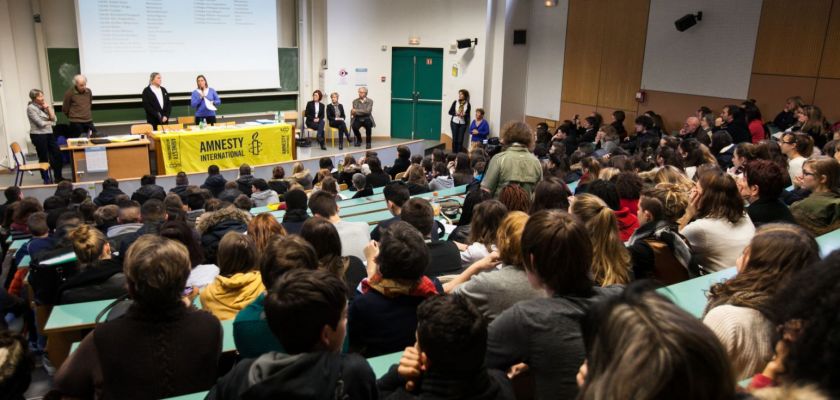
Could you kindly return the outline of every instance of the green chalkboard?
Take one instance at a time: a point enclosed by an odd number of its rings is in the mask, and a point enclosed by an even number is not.
[[[61,102],[66,91],[72,84],[72,78],[80,72],[79,50],[75,48],[48,48],[47,52],[53,102]],[[220,114],[229,114],[285,110],[293,110],[297,108],[297,95],[269,95],[257,97],[239,98],[226,98],[222,92],[222,105],[220,109]],[[124,102],[94,105],[93,110],[94,121],[105,122],[144,120],[145,116],[139,98],[128,99]],[[281,92],[295,92],[299,89],[298,76],[298,48],[279,48],[278,51]],[[181,116],[192,115],[193,111],[189,109],[189,100],[173,101],[173,116]],[[66,122],[63,114],[58,113],[59,123]]]

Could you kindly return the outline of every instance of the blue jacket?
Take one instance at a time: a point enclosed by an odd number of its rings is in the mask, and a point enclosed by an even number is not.
[[[216,112],[207,108],[204,101],[201,97],[200,93],[198,89],[197,89],[192,92],[191,101],[191,107],[196,110],[194,115],[197,117],[204,117],[215,116]],[[219,106],[222,103],[216,91],[212,88],[208,88],[208,92],[206,98],[211,100],[215,106]]]
[[[471,137],[471,141],[476,142],[480,142],[487,139],[489,135],[489,125],[486,120],[482,120],[480,123],[476,124],[476,120],[473,120],[470,125],[469,130]],[[472,131],[477,128],[478,133],[473,135]]]

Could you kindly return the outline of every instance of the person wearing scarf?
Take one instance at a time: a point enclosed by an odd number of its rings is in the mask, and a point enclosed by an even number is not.
[[[640,226],[627,242],[627,247],[631,254],[635,279],[655,279],[666,285],[677,283],[688,279],[696,275],[696,266],[692,264],[692,251],[687,239],[680,234],[675,221],[681,216],[688,204],[687,196],[674,184],[659,184],[655,188],[644,191],[640,197],[638,217]]]
[[[392,224],[382,232],[382,237],[379,245],[370,244],[365,251],[368,261],[368,277],[362,281],[359,287],[360,294],[356,295],[348,307],[348,322],[349,344],[351,352],[358,352],[367,358],[399,351],[414,344],[417,325],[417,307],[426,298],[443,293],[440,283],[423,275],[428,265],[429,256],[428,249],[420,232],[406,222],[400,221]]]
[[[470,122],[471,106],[469,102],[469,93],[465,88],[458,91],[458,99],[453,102],[448,113],[451,117],[450,124],[452,135],[452,148],[454,153],[462,152],[467,128]]]

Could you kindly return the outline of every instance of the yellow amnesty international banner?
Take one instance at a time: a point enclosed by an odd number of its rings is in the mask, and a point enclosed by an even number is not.
[[[289,161],[293,160],[293,142],[294,138],[292,126],[288,124],[251,126],[220,130],[208,130],[193,132],[167,133],[160,136],[164,165],[166,174],[175,174],[180,171],[189,172],[204,172],[211,165],[216,165],[221,169],[237,168],[244,163],[255,165]]]

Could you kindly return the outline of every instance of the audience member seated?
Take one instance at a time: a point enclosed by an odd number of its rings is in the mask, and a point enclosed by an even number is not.
[[[248,212],[238,209],[232,206],[229,206],[220,210],[204,214],[201,219],[196,228],[200,235],[201,244],[204,251],[207,262],[217,264],[217,252],[221,239],[230,231],[245,233],[247,229],[251,217]]]
[[[781,139],[780,144],[782,153],[786,155],[788,159],[788,170],[792,184],[798,187],[797,182],[797,177],[800,177],[802,173],[802,167],[807,157],[810,157],[813,151],[813,141],[809,136],[799,133],[784,133]]]
[[[140,181],[141,187],[132,194],[131,199],[138,202],[142,205],[147,201],[153,199],[163,201],[166,195],[166,193],[163,188],[155,183],[156,179],[154,175],[144,175]]]
[[[284,237],[276,236],[272,237],[259,258],[261,279],[264,286],[270,288],[288,271],[298,269],[313,270],[318,267],[318,259],[314,248],[305,240],[299,236],[293,235]],[[259,296],[236,315],[233,325],[233,336],[239,356],[244,359],[249,358],[255,358],[272,351],[283,352],[284,348],[272,333],[267,322],[264,304],[266,292],[262,292]]]
[[[525,364],[534,378],[535,399],[566,398],[575,398],[577,394],[575,377],[584,359],[584,345],[581,335],[580,323],[590,306],[607,295],[619,292],[619,288],[599,288],[592,279],[592,245],[589,232],[577,219],[561,211],[541,211],[530,217],[524,229],[521,240],[523,262],[528,279],[535,288],[546,290],[547,297],[518,302],[502,313],[488,326],[487,367],[508,371],[515,366],[514,372],[524,370],[520,364]]]
[[[370,173],[366,174],[366,183],[373,188],[383,187],[391,180],[390,176],[382,168],[381,161],[376,157],[365,157],[365,163],[370,169]]]
[[[469,237],[469,245],[455,242],[460,251],[461,264],[464,269],[496,250],[497,232],[508,211],[504,204],[496,200],[490,200],[477,205],[474,209],[470,226]]]
[[[262,207],[267,206],[270,204],[275,204],[280,202],[278,195],[278,193],[271,189],[268,184],[264,179],[259,178],[252,181],[252,192],[251,197],[255,207]]]
[[[23,199],[22,193],[19,187],[15,186],[8,186],[4,191],[4,196],[6,200],[3,204],[0,205],[0,218],[5,219],[6,213],[10,209],[13,204]]]
[[[722,170],[727,170],[733,166],[732,160],[734,155],[735,144],[727,131],[718,131],[713,134],[710,149],[711,153],[715,156],[718,165]]]
[[[675,184],[661,183],[652,188],[643,190],[638,205],[638,215],[640,226],[626,244],[632,259],[634,279],[654,279],[665,285],[671,285],[688,279],[697,274],[696,267],[692,261],[692,251],[689,243],[678,231],[677,220],[682,217],[688,204],[688,195]]]
[[[249,223],[247,233],[255,242],[257,253],[258,255],[263,253],[271,239],[276,236],[286,237],[287,233],[283,226],[278,222],[276,218],[269,213],[260,213],[251,219]]]
[[[223,237],[218,247],[217,264],[220,270],[213,282],[206,286],[200,293],[202,308],[210,312],[221,320],[233,319],[239,311],[256,299],[265,289],[261,279],[257,263],[256,245],[250,236],[230,230]]]
[[[332,272],[346,283],[348,299],[352,299],[356,293],[356,289],[361,281],[367,276],[367,270],[362,260],[354,256],[343,257],[341,241],[337,230],[331,222],[324,218],[317,216],[307,220],[303,225],[300,235],[314,247],[319,259],[319,268]]]
[[[313,193],[309,200],[308,205],[313,215],[322,217],[334,224],[341,240],[342,256],[354,256],[360,259],[365,259],[364,248],[370,239],[369,226],[366,222],[353,222],[343,221],[338,215],[339,209],[334,195],[323,191]]]
[[[44,212],[37,212],[30,215],[27,220],[27,226],[32,238],[14,253],[14,261],[12,265],[14,269],[20,264],[24,257],[29,256],[33,258],[43,251],[51,249],[55,246],[55,239],[49,236],[49,228],[47,224],[46,215]],[[13,275],[15,270],[9,270],[9,274]]]
[[[736,262],[738,274],[727,281],[713,285],[709,291],[709,301],[703,321],[717,335],[727,352],[736,378],[740,381],[760,372],[773,357],[774,341],[776,330],[773,321],[776,312],[772,307],[772,300],[781,287],[806,266],[819,260],[819,247],[813,237],[800,227],[789,224],[767,224],[758,230],[750,243]]]
[[[790,210],[796,222],[815,235],[821,235],[840,228],[840,181],[840,164],[837,160],[824,156],[819,156],[806,160],[802,169],[802,175],[796,179],[797,185],[812,192],[810,196],[791,205]]]
[[[607,180],[597,179],[589,184],[587,192],[597,196],[606,203],[608,207],[612,210],[618,223],[620,238],[622,242],[626,242],[632,235],[639,226],[639,222],[636,213],[632,213],[628,207],[622,207],[618,191],[615,183]]]
[[[233,202],[233,206],[241,210],[249,213],[252,208],[254,208],[254,204],[252,200],[246,194],[240,194]]]
[[[436,228],[437,224],[434,218],[434,212],[431,205],[427,200],[419,198],[410,198],[403,206],[401,210],[401,220],[407,222],[421,233],[425,240],[428,253],[428,265],[425,271],[425,276],[434,277],[461,273],[462,269],[460,258],[460,252],[456,244],[450,241],[443,241],[437,240]]]
[[[376,379],[368,363],[360,355],[340,353],[347,330],[348,317],[344,283],[338,278],[326,271],[308,271],[299,269],[287,273],[275,283],[265,300],[265,313],[271,332],[280,341],[285,353],[271,351],[256,358],[241,361],[226,375],[220,379],[206,398],[214,400],[249,398],[258,399],[283,398],[340,399],[377,399]]]
[[[111,248],[104,234],[89,225],[82,225],[69,233],[79,265],[79,272],[60,286],[58,292],[59,304],[67,304],[118,298],[126,293],[125,285],[126,281],[122,263],[111,257]]]
[[[400,216],[401,208],[406,201],[410,198],[410,193],[407,185],[401,181],[391,181],[383,188],[383,195],[385,199],[387,208],[393,216],[392,218],[380,221],[370,234],[370,239],[378,242],[381,237],[381,231],[395,222],[400,221]]]
[[[188,250],[179,243],[158,236],[146,235],[137,240],[129,250],[124,261],[128,292],[133,302],[124,316],[98,325],[95,330],[86,336],[78,347],[61,366],[54,378],[54,390],[64,397],[87,398],[166,398],[210,389],[218,376],[217,367],[222,347],[222,331],[219,321],[207,312],[187,307],[182,296],[190,269]]]
[[[103,181],[102,186],[102,190],[99,194],[94,200],[94,203],[98,206],[103,206],[112,204],[116,204],[116,196],[126,194],[121,190],[119,188],[119,183],[115,178],[108,177]]]
[[[691,192],[689,204],[681,221],[681,233],[689,242],[701,268],[707,272],[713,272],[733,266],[740,255],[755,233],[755,227],[746,212],[734,178],[718,170],[710,170],[701,174],[695,189]]]
[[[502,188],[513,182],[517,183],[530,194],[535,186],[542,178],[542,166],[540,162],[530,151],[533,145],[534,138],[530,128],[523,122],[507,123],[502,129],[501,138],[502,143],[507,146],[506,150],[494,157],[487,170],[481,184],[482,188],[488,191],[497,198]]]
[[[3,354],[3,358],[0,362],[3,372],[0,376],[0,391],[6,399],[15,400],[26,398],[26,394],[32,380],[32,373],[35,366],[34,358],[31,353],[27,343],[23,337],[5,329],[0,329],[0,354]],[[6,320],[0,320],[0,325],[4,325]],[[0,287],[0,293],[5,291]]]
[[[632,285],[620,296],[593,306],[585,318],[582,329],[586,351],[586,360],[581,366],[576,379],[580,388],[579,399],[675,399],[701,400],[735,399],[735,381],[724,351],[712,332],[695,318],[654,291],[647,291],[637,285]]]
[[[511,183],[501,189],[497,197],[500,202],[506,207],[508,211],[517,211],[528,212],[531,207],[531,195],[516,183]]]
[[[186,200],[186,196],[188,187],[190,186],[188,177],[185,172],[181,171],[176,175],[175,186],[170,189],[168,193],[173,193],[178,195],[184,201]]]
[[[218,197],[219,193],[220,193],[225,189],[225,185],[227,181],[220,173],[219,167],[216,165],[212,165],[207,169],[208,176],[205,181],[201,186],[202,189],[206,189],[210,191],[214,197]]]
[[[615,186],[618,193],[620,205],[621,208],[627,208],[632,215],[637,215],[640,195],[644,185],[642,180],[639,175],[631,171],[621,171],[614,179]]]
[[[251,168],[248,164],[243,163],[239,168],[239,175],[236,181],[238,190],[247,196],[249,196],[252,194],[252,186],[254,178]]]
[[[767,388],[753,393],[757,396],[768,392],[777,394],[777,398],[790,398],[791,389],[806,387],[825,393],[822,397],[814,395],[799,397],[805,399],[836,398],[840,396],[840,381],[836,365],[840,360],[836,338],[840,327],[836,315],[840,302],[840,298],[835,295],[840,289],[840,269],[836,268],[840,260],[840,252],[835,251],[821,262],[808,266],[794,276],[777,294],[772,305],[776,312],[772,321],[779,329],[775,346],[776,356],[767,365],[761,374],[754,377],[750,385],[751,389]],[[778,384],[779,388],[768,388]]]
[[[300,162],[295,162],[293,166],[293,171],[292,175],[289,180],[296,183],[300,184],[306,190],[311,190],[313,187],[313,178],[309,170],[304,168],[303,164]]]
[[[752,136],[750,132],[742,109],[736,105],[728,105],[723,107],[720,117],[723,123],[721,129],[728,132],[731,137],[731,142],[736,144],[744,142],[752,142]],[[714,145],[714,135],[713,137],[713,147]]]
[[[411,151],[407,146],[403,145],[399,145],[397,148],[397,157],[394,161],[393,165],[387,170],[388,173],[391,177],[391,179],[395,179],[396,175],[400,173],[403,173],[407,170],[411,163],[410,159],[411,157]]]
[[[372,250],[368,262],[369,277],[361,282],[361,292],[355,296],[349,306],[348,319],[349,342],[351,351],[358,352],[367,358],[398,351],[414,343],[417,324],[416,307],[426,298],[443,292],[439,283],[422,275],[429,263],[429,254],[421,234],[406,222],[399,221],[393,224],[382,234],[382,240],[378,246],[369,246]]]
[[[44,211],[44,209],[36,198],[32,197],[25,197],[20,201],[13,204],[12,209],[12,222],[10,226],[10,230],[24,234],[30,234],[27,223],[29,216],[35,213]]]
[[[584,224],[591,236],[592,268],[592,277],[597,284],[604,287],[616,284],[628,284],[631,279],[631,258],[619,235],[617,220],[614,213],[602,199],[592,194],[585,193],[572,198],[569,212],[579,218]]]
[[[469,157],[466,153],[458,153],[456,156],[455,166],[450,175],[454,181],[454,186],[461,186],[469,184],[474,180],[474,176]]]
[[[459,296],[436,296],[425,301],[418,306],[417,342],[414,346],[406,348],[399,365],[393,367],[377,383],[381,399],[411,399],[444,398],[502,400],[511,400],[515,398],[511,384],[503,371],[488,369],[484,364],[487,342],[487,323],[471,302]]]
[[[784,189],[784,179],[786,172],[777,163],[766,160],[756,160],[745,163],[743,176],[738,182],[740,192],[749,204],[746,210],[753,224],[758,227],[764,224],[776,222],[796,223],[789,208],[779,199]]]
[[[151,199],[143,203],[140,209],[140,219],[142,226],[133,232],[123,234],[112,239],[119,251],[120,257],[124,259],[126,253],[130,245],[140,237],[145,234],[158,234],[160,226],[167,220],[167,215],[164,207],[162,201],[155,199]]]
[[[547,176],[535,186],[534,197],[529,213],[533,214],[539,211],[552,209],[567,210],[569,206],[568,199],[572,194],[567,185],[561,180],[555,177]]]
[[[351,154],[346,154],[343,161],[339,166],[341,170],[339,173],[339,178],[338,180],[340,184],[347,184],[348,186],[352,186],[352,180],[353,176],[357,173],[361,173],[361,170],[357,163],[355,158]]]
[[[169,193],[164,200],[164,207],[167,213],[167,221],[178,221],[186,223],[186,207],[179,196],[173,193]],[[81,208],[79,212],[82,212]]]
[[[236,198],[243,194],[239,188],[238,182],[234,181],[230,181],[225,183],[222,191],[215,196],[215,197],[224,202],[230,203],[234,202]]]
[[[94,212],[94,217],[95,227],[101,232],[107,232],[112,227],[118,224],[117,220],[118,216],[119,207],[114,204],[98,207]]]
[[[206,212],[205,207],[207,199],[206,194],[210,194],[204,188],[199,191],[191,191],[186,194],[186,202],[187,212],[185,217],[187,225],[194,228],[202,215]]]
[[[360,173],[355,173],[352,178],[352,185],[356,193],[351,197],[354,199],[366,197],[373,196],[374,194],[372,187],[367,184],[366,178],[364,174]]]
[[[307,197],[305,192],[301,190],[293,189],[286,193],[285,200],[286,210],[283,216],[282,225],[288,234],[298,234],[304,222],[309,218],[309,214],[307,212]]]
[[[410,195],[415,195],[430,192],[429,188],[428,183],[425,172],[422,166],[413,165],[408,171],[406,180],[408,187]]]
[[[790,128],[793,127],[797,120],[795,113],[797,109],[803,107],[804,103],[801,97],[797,96],[793,96],[786,99],[785,105],[782,111],[777,114],[772,123],[781,131],[785,131]]]
[[[545,296],[545,291],[531,286],[524,270],[521,248],[521,236],[528,219],[527,213],[513,211],[502,222],[498,230],[497,238],[498,250],[473,264],[460,274],[444,285],[445,292],[467,297],[490,322],[504,311],[520,301],[532,299]]]
[[[289,190],[289,184],[285,177],[285,171],[283,167],[278,165],[273,168],[272,173],[272,178],[267,181],[269,187],[277,193],[279,198],[282,199],[284,194]]]
[[[202,289],[211,283],[219,273],[219,268],[213,264],[205,264],[204,251],[194,230],[181,221],[170,221],[163,224],[160,228],[159,235],[183,244],[187,249],[190,257],[191,271],[187,281],[187,288],[191,288],[191,295],[197,295],[199,290]]]
[[[429,187],[431,191],[437,191],[451,188],[455,186],[454,181],[450,175],[449,170],[444,163],[435,163],[432,170],[433,179],[429,182]]]
[[[117,204],[119,208],[117,216],[117,225],[113,226],[107,230],[107,237],[110,239],[115,239],[121,235],[134,232],[140,229],[142,225],[140,214],[141,207],[139,203],[135,201],[127,200]]]

